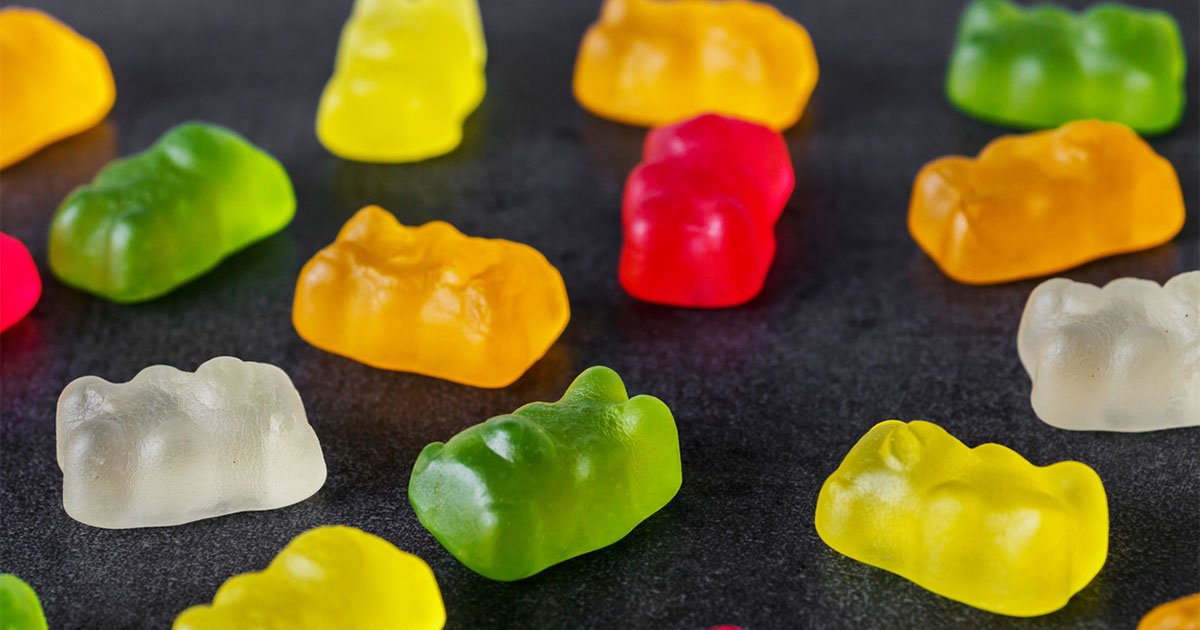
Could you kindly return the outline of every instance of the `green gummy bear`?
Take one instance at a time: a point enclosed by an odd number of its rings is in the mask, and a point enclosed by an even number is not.
[[[619,376],[609,368],[597,366],[580,374],[557,403],[535,402],[462,431],[445,443],[426,445],[415,464],[409,486],[409,498],[420,521],[448,551],[475,572],[494,580],[509,581],[526,578],[562,561],[615,543],[676,496],[682,481],[678,433],[671,411],[659,399],[643,394],[630,399]]]
[[[35,592],[28,584],[14,575],[6,573],[0,575],[0,630],[47,630],[47,623],[41,605]]]
[[[139,302],[163,295],[213,268],[225,257],[284,228],[294,216],[296,203],[291,181],[279,161],[230,130],[192,121],[169,130],[155,145],[139,154],[110,163],[98,173],[92,184],[77,189],[64,200],[52,221],[49,243],[49,263],[54,273],[65,283],[118,302]]]
[[[964,10],[946,81],[947,98],[964,113],[992,122],[1026,128],[1050,128],[1073,120],[1091,118],[1120,122],[1144,134],[1164,133],[1177,126],[1182,116],[1186,98],[1184,87],[1186,60],[1179,28],[1172,16],[1162,11],[1138,9],[1115,3],[1097,4],[1079,15],[1056,5],[1039,5],[1025,9],[1007,0],[975,0]]]

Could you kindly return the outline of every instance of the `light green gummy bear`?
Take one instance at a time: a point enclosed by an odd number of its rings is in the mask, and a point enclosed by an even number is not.
[[[409,498],[420,521],[450,552],[471,569],[491,579],[508,581],[526,578],[554,564],[614,543],[676,496],[682,481],[678,433],[670,410],[658,398],[642,395],[630,399],[619,376],[607,367],[591,367],[578,376],[558,403],[530,403],[507,415],[498,416],[467,429],[445,442],[427,445],[416,462],[409,484]]]
[[[964,10],[946,81],[947,98],[958,108],[981,119],[1024,128],[1050,128],[1073,120],[1092,118],[1122,123],[1145,134],[1163,133],[1177,126],[1182,116],[1186,98],[1184,87],[1186,60],[1179,28],[1174,19],[1166,12],[1140,9],[1116,3],[1102,3],[1078,14],[1058,6],[1047,4],[1023,8],[1008,0],[975,0]]]
[[[15,575],[5,573],[0,575],[0,630],[47,630],[47,623],[41,605],[35,592],[29,585]]]
[[[296,202],[291,182],[281,163],[234,132],[214,125],[192,122],[170,129],[156,144],[144,152],[113,162],[100,171],[91,185],[79,188],[65,199],[52,221],[48,253],[51,269],[65,283],[118,302],[139,302],[163,295],[215,267],[223,258],[285,227],[294,216]]]

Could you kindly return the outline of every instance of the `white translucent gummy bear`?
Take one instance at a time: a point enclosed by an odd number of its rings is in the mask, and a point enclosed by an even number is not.
[[[1102,288],[1061,278],[1045,281],[1032,292],[1021,320],[1017,342],[1020,359],[1032,380],[1031,402],[1038,417],[1047,423],[1064,429],[1136,432],[1200,425],[1200,270],[1177,275],[1161,287],[1153,281],[1130,278],[1116,279]]]
[[[317,437],[308,423],[300,396],[285,372],[269,364],[242,361],[232,357],[217,357],[202,364],[194,374],[163,365],[148,366],[127,383],[114,384],[95,376],[85,376],[70,383],[61,394],[57,409],[57,459],[64,476],[63,505],[71,518],[96,527],[125,528],[175,525],[241,511],[273,509],[296,503],[314,494],[326,480],[326,466]]]

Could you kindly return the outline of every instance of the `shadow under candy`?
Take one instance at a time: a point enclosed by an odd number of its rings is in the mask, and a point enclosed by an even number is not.
[[[404,225],[417,225],[444,218],[456,199],[456,193],[463,180],[478,180],[469,172],[481,163],[487,140],[489,109],[486,97],[482,105],[465,120],[461,144],[449,153],[417,162],[403,163],[365,163],[334,157],[331,185],[336,211],[343,214],[341,222],[348,220],[353,213],[366,205],[379,205],[395,215]]]
[[[992,285],[970,285],[960,283],[944,275],[928,256],[914,245],[909,267],[909,274],[914,288],[938,319],[949,324],[974,330],[999,327],[1016,329],[1030,293],[1041,283],[1057,276],[1101,286],[1120,277],[1133,277],[1153,280],[1161,284],[1181,271],[1180,253],[1174,243],[1168,243],[1152,249],[1100,259],[1068,270],[1040,277]]]
[[[607,120],[585,112],[583,116],[581,139],[582,144],[593,161],[598,165],[605,176],[615,181],[623,182],[635,166],[641,161],[643,144],[648,129]]]
[[[6,168],[0,173],[5,231],[14,231],[16,226],[35,226],[39,240],[44,240],[52,216],[60,203],[72,190],[91,181],[99,170],[115,158],[117,151],[117,132],[114,124],[106,119],[90,129],[50,145],[24,160]]]

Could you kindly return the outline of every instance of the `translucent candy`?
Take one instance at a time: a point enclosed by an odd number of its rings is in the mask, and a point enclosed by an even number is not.
[[[400,550],[385,540],[351,527],[321,527],[302,533],[290,542],[263,571],[235,576],[221,585],[211,604],[192,607],[180,614],[173,626],[174,630],[412,630],[439,630],[445,625],[446,615],[439,588],[432,571],[423,560]]]
[[[938,426],[924,421],[903,422],[892,420],[879,423],[858,441],[820,490],[815,516],[817,534],[833,549],[856,560],[896,573],[935,593],[981,609],[1013,616],[1035,616],[1059,610],[1100,571],[1107,557],[1109,523],[1105,489],[1095,471],[1080,462],[1066,461],[1042,467],[1034,465],[1009,448],[990,443],[970,448]]]
[[[1178,275],[1162,286],[1148,280],[1125,278],[1114,280],[1102,288],[1057,277],[1038,286],[1029,297],[1018,332],[1018,352],[1033,383],[1031,398],[1034,411],[1044,422],[1064,429],[1136,432],[1200,425],[1200,270]]]
[[[65,388],[59,400],[57,415],[57,458],[64,475],[63,504],[70,517],[96,527],[123,528],[175,525],[241,511],[273,509],[296,503],[312,495],[325,483],[326,467],[317,437],[308,423],[301,400],[286,373],[273,365],[243,361],[232,357],[217,357],[201,365],[193,374],[158,364],[142,370],[128,383],[114,384],[92,375],[76,379]]]

